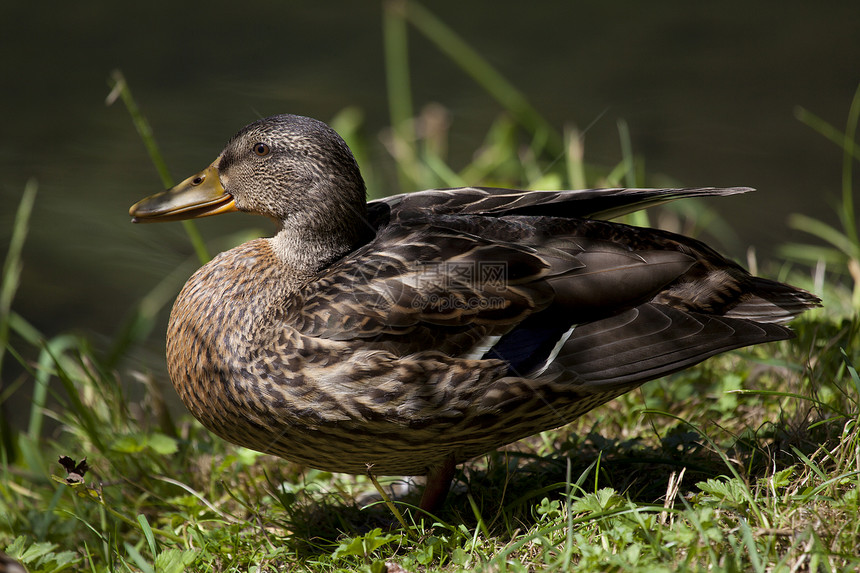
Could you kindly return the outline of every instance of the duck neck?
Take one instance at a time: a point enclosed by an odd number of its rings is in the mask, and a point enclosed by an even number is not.
[[[324,217],[306,217],[295,215],[280,223],[278,232],[271,240],[271,244],[280,261],[291,268],[300,275],[311,276],[355,249],[367,240],[369,230],[361,213],[353,213],[346,217],[340,212],[340,216]]]

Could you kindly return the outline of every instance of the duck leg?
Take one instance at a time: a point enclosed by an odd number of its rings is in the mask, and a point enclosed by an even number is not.
[[[425,511],[431,513],[438,509],[444,502],[449,491],[454,474],[456,464],[453,456],[448,456],[441,465],[430,468],[426,476],[426,481],[424,490],[419,505],[420,509]]]

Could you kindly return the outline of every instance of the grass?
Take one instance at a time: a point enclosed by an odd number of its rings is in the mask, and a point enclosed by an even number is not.
[[[860,339],[858,312],[857,236],[853,229],[851,167],[857,159],[854,131],[860,107],[858,95],[843,136],[805,111],[798,116],[840,146],[848,163],[839,214],[846,227],[840,231],[800,217],[795,223],[829,242],[829,247],[787,246],[793,265],[768,268],[771,276],[810,288],[823,295],[826,307],[794,322],[797,339],[719,356],[693,369],[643,386],[562,429],[544,433],[468,463],[459,472],[448,505],[435,517],[414,512],[415,494],[395,495],[408,526],[400,526],[385,505],[375,499],[368,477],[322,473],[230,445],[210,435],[185,413],[174,419],[161,388],[166,381],[122,370],[123,359],[151,332],[152,319],[169,301],[172,282],[159,285],[141,302],[110,348],[93,349],[86,339],[67,334],[46,338],[12,309],[35,183],[24,192],[0,287],[0,364],[16,359],[25,374],[0,386],[0,404],[25,385],[34,387],[30,423],[24,431],[0,425],[3,433],[0,487],[0,547],[32,571],[375,571],[678,571],[852,571],[860,567],[860,438],[858,434]],[[385,26],[392,124],[388,142],[402,187],[414,189],[471,182],[539,188],[648,184],[648,178],[620,124],[624,155],[614,167],[586,165],[583,142],[575,130],[555,132],[519,93],[439,20],[415,3],[397,1],[386,5]],[[446,131],[415,128],[433,124],[441,108],[412,111],[405,46],[411,29],[425,35],[510,110],[490,127],[484,144],[470,164],[455,170],[445,156]],[[660,219],[688,233],[712,224],[712,212],[664,211]],[[356,110],[347,110],[332,121],[360,156],[363,149]],[[115,82],[154,158],[159,156],[150,132],[126,88]],[[192,226],[188,229],[199,253],[223,249],[223,244],[202,245]],[[403,492],[403,479],[388,479],[382,485]],[[61,466],[61,455],[75,461]]]

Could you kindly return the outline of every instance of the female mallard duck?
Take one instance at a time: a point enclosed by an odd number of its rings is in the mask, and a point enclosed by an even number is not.
[[[656,229],[638,228],[602,220],[682,197],[740,194],[748,189],[605,189],[570,191],[519,191],[490,188],[444,189],[399,195],[366,203],[364,182],[348,146],[322,121],[291,115],[281,115],[260,120],[242,129],[209,167],[169,190],[140,201],[129,210],[135,222],[170,221],[240,211],[269,216],[278,226],[275,237],[254,240],[216,256],[189,279],[173,306],[167,336],[167,359],[171,380],[184,403],[207,428],[228,441],[313,467],[334,472],[428,476],[421,506],[429,509],[444,500],[456,464],[542,430],[558,427],[649,380],[686,368],[720,352],[793,336],[782,324],[820,302],[814,295],[788,285],[753,276],[699,241]]]

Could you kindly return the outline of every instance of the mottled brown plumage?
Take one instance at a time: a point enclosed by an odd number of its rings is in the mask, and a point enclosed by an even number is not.
[[[747,189],[608,189],[528,192],[485,188],[431,190],[365,203],[365,186],[350,151],[340,137],[322,122],[284,114],[261,120],[238,132],[211,166],[173,189],[141,201],[130,210],[136,221],[174,220],[238,210],[269,216],[279,227],[274,238],[254,240],[217,256],[191,277],[174,303],[167,339],[167,360],[171,378],[183,402],[206,427],[228,441],[324,470],[362,474],[369,466],[380,475],[428,475],[428,488],[422,503],[427,508],[443,500],[455,464],[545,429],[554,428],[639,385],[733,348],[792,337],[782,324],[820,301],[798,288],[752,276],[699,241],[660,230],[638,228],[601,220],[683,197],[730,195]]]

